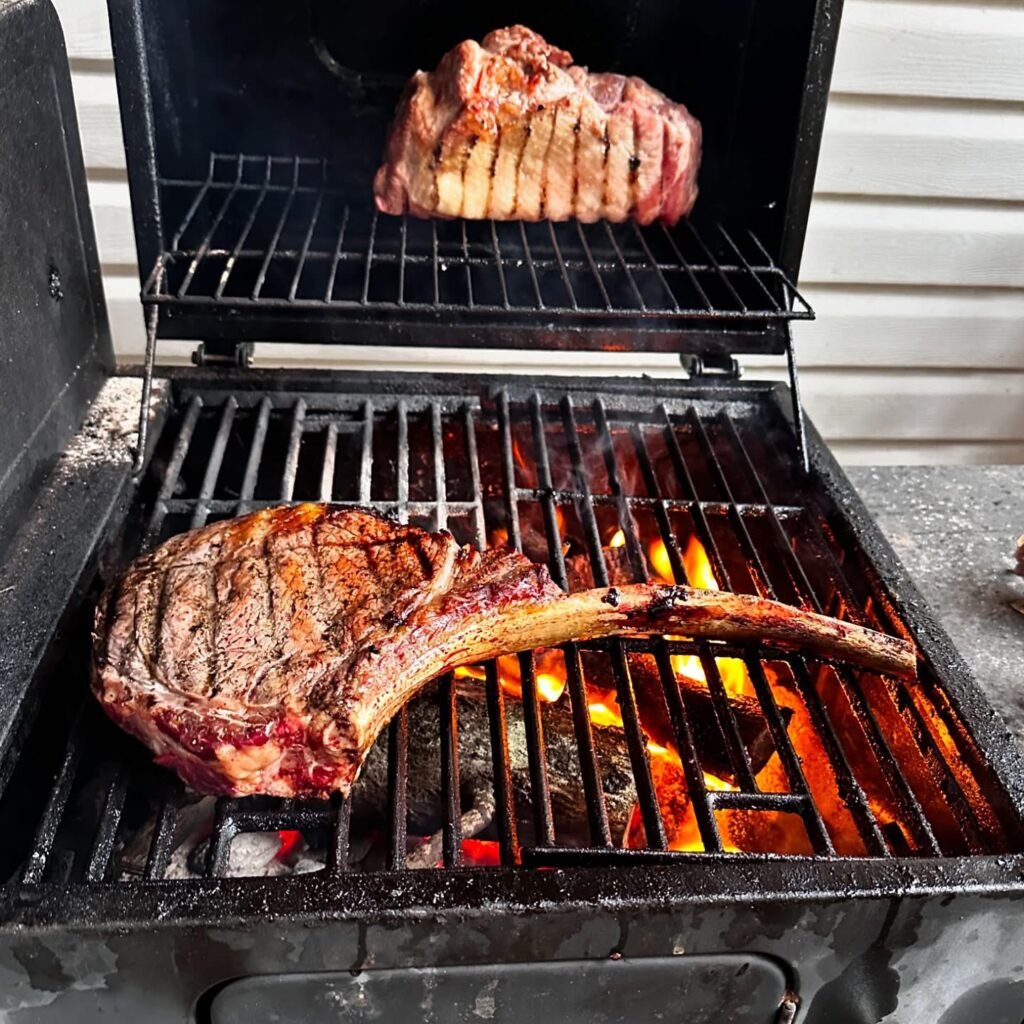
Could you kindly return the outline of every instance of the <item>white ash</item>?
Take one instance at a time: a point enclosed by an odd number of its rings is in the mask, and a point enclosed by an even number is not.
[[[143,380],[136,377],[114,377],[105,382],[92,405],[82,426],[63,453],[60,464],[65,470],[128,461],[133,459],[138,439],[139,414],[142,400]],[[150,421],[166,399],[169,391],[169,382],[163,379],[153,380],[150,405]]]

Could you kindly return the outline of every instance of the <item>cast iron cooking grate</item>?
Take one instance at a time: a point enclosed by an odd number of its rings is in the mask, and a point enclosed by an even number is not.
[[[329,164],[314,159],[211,154],[205,179],[159,181],[164,223],[175,226],[143,287],[143,302],[164,307],[249,311],[283,308],[309,315],[386,321],[396,316],[443,317],[443,324],[543,326],[557,318],[558,327],[614,328],[634,324],[654,332],[678,331],[683,324],[748,325],[813,318],[813,312],[752,231],[686,221],[669,230],[662,225],[551,223],[433,220],[378,215],[370,200],[354,204],[333,184]]]
[[[537,867],[668,860],[684,856],[925,857],[1007,851],[1021,842],[1018,824],[981,752],[927,665],[915,686],[780,651],[654,638],[579,644],[507,658],[447,676],[395,717],[348,800],[219,799],[211,809],[196,874],[232,874],[232,847],[249,833],[275,834],[317,850],[321,873],[491,865]],[[141,547],[210,521],[285,501],[324,500],[365,505],[480,545],[509,543],[548,565],[556,581],[568,588],[659,577],[769,596],[891,631],[903,631],[864,557],[798,470],[781,417],[761,403],[572,395],[552,389],[487,395],[355,394],[186,390],[154,456],[139,513]],[[104,720],[85,692],[86,637],[69,648],[55,706],[82,705],[65,745],[57,715],[42,716],[25,749],[54,745],[47,770],[14,778],[20,835],[27,820],[38,824],[22,862],[21,883],[164,879],[195,801],[137,745]]]

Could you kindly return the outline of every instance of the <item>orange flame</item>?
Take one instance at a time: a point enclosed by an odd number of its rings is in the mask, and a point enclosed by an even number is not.
[[[682,556],[682,562],[690,586],[711,590],[720,590],[719,585],[705,547],[696,536],[692,534]],[[753,688],[743,662],[733,658],[721,658],[715,660],[725,691],[734,696],[753,694]],[[673,583],[675,579],[668,550],[663,540],[658,538],[649,545],[648,552],[651,565],[656,575],[662,582]],[[675,655],[670,659],[676,674],[700,683],[706,683],[707,679],[701,660],[697,655]]]

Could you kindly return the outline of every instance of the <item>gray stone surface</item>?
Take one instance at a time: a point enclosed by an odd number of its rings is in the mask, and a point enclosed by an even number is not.
[[[852,467],[848,474],[932,608],[970,666],[980,685],[1018,738],[1024,739],[1024,616],[1010,608],[1010,601],[1024,601],[1024,579],[1012,573],[1016,540],[1024,531],[1024,466],[993,466],[989,467]]]

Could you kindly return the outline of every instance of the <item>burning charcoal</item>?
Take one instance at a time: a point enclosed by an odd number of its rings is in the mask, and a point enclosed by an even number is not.
[[[589,823],[581,785],[577,746],[569,704],[565,699],[544,706],[543,725],[553,812],[560,845],[578,846],[590,843]],[[431,836],[442,827],[441,773],[437,706],[429,693],[408,705],[408,777],[407,784],[408,828],[411,834]],[[463,812],[480,805],[480,793],[493,793],[493,773],[490,731],[485,688],[466,680],[458,685],[459,772]],[[593,734],[613,839],[623,836],[636,795],[624,733],[620,729],[593,727]],[[526,731],[521,702],[508,698],[505,703],[510,765],[521,844],[533,844],[532,796]],[[387,735],[383,735],[370,751],[359,782],[352,792],[353,835],[359,830],[385,827],[387,811]]]

